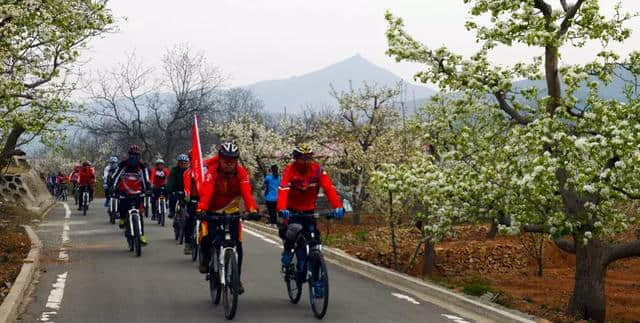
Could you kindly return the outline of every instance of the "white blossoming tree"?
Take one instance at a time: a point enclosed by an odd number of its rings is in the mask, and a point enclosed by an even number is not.
[[[614,241],[613,236],[639,221],[620,212],[617,206],[640,197],[640,107],[634,85],[625,88],[626,100],[606,100],[599,90],[623,70],[637,74],[640,57],[636,52],[625,58],[606,49],[609,44],[629,39],[631,31],[623,26],[633,15],[622,13],[621,5],[615,5],[615,16],[607,17],[601,13],[601,0],[579,0],[572,4],[562,0],[553,5],[547,0],[463,0],[469,5],[471,17],[490,16],[489,22],[483,25],[472,18],[465,26],[475,33],[481,49],[470,58],[465,58],[444,47],[433,49],[413,39],[405,30],[401,19],[387,13],[389,47],[388,54],[400,61],[411,61],[425,64],[426,69],[416,74],[416,80],[435,83],[446,92],[489,96],[492,100],[483,106],[486,113],[499,112],[511,125],[502,126],[503,145],[488,153],[475,156],[470,164],[464,156],[480,153],[462,145],[447,150],[452,162],[458,161],[459,170],[470,169],[473,176],[455,176],[456,182],[445,182],[460,188],[450,191],[456,196],[485,191],[495,205],[493,209],[506,211],[512,218],[512,230],[548,232],[563,250],[576,254],[575,288],[568,307],[569,313],[598,322],[605,322],[604,280],[607,266],[616,260],[640,255],[640,241]],[[541,54],[530,61],[507,66],[492,63],[489,58],[492,51],[500,46],[522,44]],[[567,47],[582,49],[589,43],[599,43],[602,48],[589,64],[573,64],[570,55],[562,56],[565,65],[560,65],[561,51]],[[517,88],[513,82],[518,79],[541,80],[547,85],[545,91],[535,87]],[[472,109],[469,104],[459,100],[449,111],[454,114]],[[449,216],[445,211],[435,221],[459,214],[457,206]],[[583,85],[588,89],[587,97],[579,97],[578,92]]]
[[[233,141],[238,145],[240,152],[240,158],[243,164],[254,178],[267,174],[269,166],[274,163],[283,164],[288,158],[289,154],[283,154],[283,150],[287,145],[283,137],[271,129],[267,128],[261,120],[254,118],[245,116],[225,123],[212,123],[209,127],[209,131],[218,134],[222,141]],[[211,154],[215,154],[217,148],[217,144],[211,148]]]

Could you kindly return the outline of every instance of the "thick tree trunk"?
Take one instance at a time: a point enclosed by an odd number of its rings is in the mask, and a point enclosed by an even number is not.
[[[12,130],[8,135],[1,152],[0,153],[0,165],[3,169],[8,163],[8,162],[13,155],[17,154],[16,146],[20,137],[26,130],[22,125],[18,124],[14,124]]]
[[[423,265],[423,275],[425,276],[432,277],[435,267],[436,260],[435,245],[431,241],[427,240],[424,244]]]
[[[606,263],[607,247],[601,240],[594,239],[585,246],[580,243],[576,243],[576,262],[575,285],[573,294],[570,301],[568,310],[570,314],[598,323],[605,323],[606,305],[604,285],[606,270]]]

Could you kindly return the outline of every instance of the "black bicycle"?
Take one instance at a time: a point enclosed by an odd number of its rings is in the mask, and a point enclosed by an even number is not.
[[[174,235],[175,240],[178,241],[178,244],[183,244],[185,239],[184,233],[185,235],[186,219],[187,215],[186,214],[186,206],[184,202],[184,192],[175,192],[177,201],[174,210],[174,219],[173,223]]]
[[[81,198],[80,202],[81,204],[81,208],[83,212],[83,215],[86,216],[88,210],[90,199],[89,187],[86,185],[81,185],[79,189]]]
[[[333,213],[313,214],[293,213],[288,222],[287,239],[294,241],[294,246],[292,251],[295,255],[299,251],[304,250],[306,255],[305,259],[296,259],[290,265],[283,269],[283,276],[284,280],[290,300],[293,304],[297,304],[301,297],[303,283],[308,282],[309,288],[310,304],[315,317],[321,319],[325,316],[329,301],[329,280],[327,268],[322,251],[322,246],[319,235],[315,231],[309,230],[309,225],[305,225],[295,222],[299,219],[307,219],[311,217],[315,220],[322,216],[329,218],[333,218]],[[300,273],[297,268],[302,270]],[[302,223],[307,222],[303,220]]]
[[[233,224],[237,221],[246,218],[241,214],[229,215],[206,214],[203,219],[209,224],[209,232],[213,233],[211,248],[211,260],[207,277],[210,289],[210,295],[213,303],[217,305],[222,300],[226,318],[230,320],[234,318],[238,305],[240,277],[237,259],[237,247],[238,243],[237,239],[233,239],[232,230],[236,229]]]

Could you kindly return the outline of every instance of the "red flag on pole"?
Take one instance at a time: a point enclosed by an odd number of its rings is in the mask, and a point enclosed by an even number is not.
[[[194,115],[194,123],[192,129],[192,166],[194,177],[196,184],[196,188],[200,193],[202,184],[204,181],[204,173],[202,153],[201,149],[199,133],[198,125],[197,120],[197,115]]]

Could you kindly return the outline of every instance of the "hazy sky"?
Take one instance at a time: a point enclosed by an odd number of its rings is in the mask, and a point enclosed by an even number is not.
[[[388,8],[396,15],[403,17],[407,28],[415,38],[432,47],[446,45],[464,54],[472,53],[474,48],[473,35],[465,30],[463,24],[468,15],[463,0],[196,0],[110,0],[110,7],[119,20],[119,32],[91,42],[91,48],[84,56],[90,60],[86,68],[93,69],[109,67],[123,60],[125,52],[133,50],[149,64],[158,63],[163,51],[176,43],[187,42],[195,48],[204,52],[210,62],[220,67],[230,78],[229,85],[243,85],[262,80],[287,78],[313,71],[359,53],[374,63],[390,70],[408,80],[417,70],[416,66],[396,63],[385,55],[386,44],[384,12]],[[635,37],[618,47],[621,51],[640,50],[640,18],[627,24],[635,31]],[[496,58],[501,62],[511,62],[522,56],[529,57],[538,53],[522,48],[501,51]],[[582,51],[565,55],[565,59],[586,60],[591,52]],[[640,11],[640,0],[623,0],[623,5],[631,11]],[[603,7],[611,8],[616,0],[600,0]],[[558,0],[547,0],[556,5]]]

